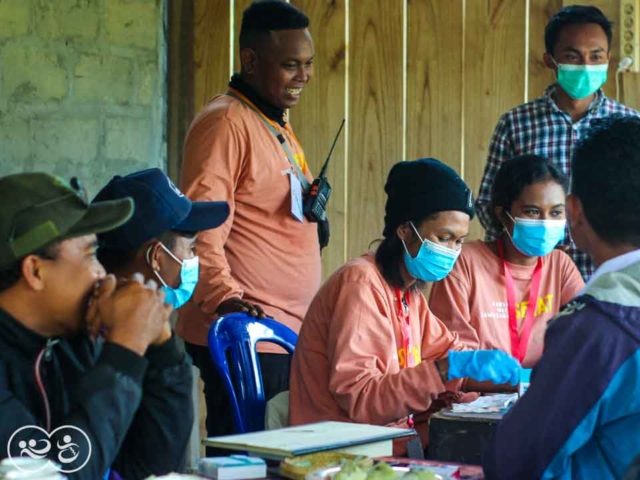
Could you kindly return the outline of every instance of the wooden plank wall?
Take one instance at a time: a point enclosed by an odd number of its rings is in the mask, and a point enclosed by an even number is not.
[[[545,52],[544,35],[544,28],[553,14],[563,6],[562,0],[530,0],[529,19],[529,50],[527,100],[532,100],[542,95],[548,85],[554,81],[554,73],[544,65],[543,56]]]
[[[349,130],[347,179],[347,256],[351,258],[361,254],[374,239],[381,236],[385,198],[383,187],[391,165],[402,159],[403,150],[403,2],[384,0],[368,0],[364,2],[351,2],[358,7],[349,10],[350,31],[349,106],[348,114]],[[341,173],[333,169],[333,179]]]
[[[464,41],[463,32],[463,2],[435,0],[418,1],[410,0],[408,4],[407,73],[407,133],[406,142],[407,160],[427,156],[440,159],[450,165],[458,171],[462,171],[462,144],[463,94],[464,78],[462,74]]]
[[[320,170],[343,118],[347,119],[346,64],[346,1],[320,2],[316,0],[296,0],[295,4],[306,12],[311,21],[310,28],[313,33],[316,56],[318,60],[314,64],[314,76],[305,89],[299,105],[290,111],[290,118],[298,136],[303,143],[311,170],[317,174]],[[341,137],[333,152],[329,168],[333,191],[328,206],[328,214],[331,225],[330,247],[323,252],[324,271],[332,271],[342,264],[346,255],[347,241],[347,190],[348,181],[346,155],[345,155],[349,125],[346,125]]]
[[[477,1],[470,0],[466,2],[464,41],[465,49],[462,74],[464,78],[463,100],[464,98],[463,176],[476,193],[482,176],[490,140],[498,117],[507,110],[523,102],[525,98],[525,74],[526,70],[525,25],[527,14],[526,1],[500,0]],[[480,237],[484,234],[477,220],[472,225],[471,237]]]
[[[542,63],[544,25],[561,6],[576,3],[598,5],[618,26],[620,0],[581,0],[577,2],[558,0],[290,0],[309,14],[316,48],[315,74],[297,107],[290,112],[292,124],[302,143],[314,172],[318,171],[328,152],[333,137],[342,118],[347,118],[347,127],[328,170],[333,192],[329,208],[332,230],[331,242],[323,257],[325,277],[346,260],[363,252],[381,234],[384,212],[384,182],[390,166],[396,161],[428,156],[439,158],[460,172],[474,190],[478,189],[492,132],[501,112],[540,95],[554,76]],[[242,13],[251,0],[176,0],[170,13],[171,43],[170,99],[171,121],[169,132],[172,176],[179,170],[179,147],[186,123],[213,95],[224,91],[231,71],[230,62],[238,70],[237,40]],[[623,73],[621,99],[634,108],[640,108],[640,74]],[[612,67],[605,91],[615,98],[615,67],[618,61],[618,33],[614,30]],[[481,237],[481,230],[475,221],[472,236]],[[191,53],[184,45],[192,38]]]
[[[195,66],[194,89],[194,103],[199,111],[201,106],[207,103],[213,95],[223,92],[229,80],[230,64],[230,48],[229,44],[231,27],[230,22],[230,15],[228,2],[214,2],[206,0],[195,1],[194,20],[195,41],[193,55],[193,61]],[[213,24],[217,28],[210,28]]]

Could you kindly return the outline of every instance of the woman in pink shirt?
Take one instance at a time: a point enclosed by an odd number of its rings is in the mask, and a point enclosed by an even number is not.
[[[500,351],[458,351],[463,349],[456,334],[449,331],[430,311],[421,290],[424,282],[443,279],[454,266],[474,212],[472,192],[453,169],[432,158],[397,163],[391,170],[385,188],[388,197],[385,209],[384,238],[375,253],[370,252],[343,265],[323,285],[312,302],[303,322],[292,364],[290,387],[290,422],[294,425],[329,420],[409,427],[413,425],[412,414],[426,412],[434,400],[446,391],[457,391],[460,382],[445,383],[468,376],[478,381],[490,380],[494,383],[518,383],[519,366],[512,358]],[[424,443],[426,439],[426,423],[416,426]],[[397,445],[396,453],[402,453],[405,445]]]
[[[547,322],[555,316],[563,305],[569,301],[583,288],[584,284],[577,268],[567,254],[555,248],[565,233],[565,203],[568,181],[558,168],[546,159],[535,155],[523,155],[505,162],[498,172],[493,187],[491,207],[497,229],[504,231],[502,236],[490,242],[476,241],[466,244],[451,274],[432,286],[429,302],[430,309],[451,330],[457,332],[462,342],[471,348],[500,349],[512,355],[526,368],[532,368],[542,356],[544,335]]]

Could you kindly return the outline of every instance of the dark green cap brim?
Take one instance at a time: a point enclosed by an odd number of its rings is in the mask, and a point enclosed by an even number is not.
[[[51,221],[45,221],[17,239],[13,245],[9,244],[7,250],[11,255],[0,256],[0,269],[5,268],[24,257],[53,242],[91,234],[99,234],[119,227],[130,219],[134,211],[134,201],[130,198],[118,199],[118,200],[99,202],[89,205],[85,205],[86,211],[74,225],[66,231],[60,232],[55,222]],[[69,211],[69,217],[73,212]]]
[[[122,199],[92,203],[88,208],[86,213],[79,222],[70,229],[62,238],[71,238],[86,235],[103,233],[114,229],[124,224],[132,217],[134,210],[134,203],[132,199],[128,197]]]
[[[57,241],[90,234],[99,234],[116,228],[130,219],[134,210],[133,200],[125,197],[116,200],[100,202],[89,205],[86,196],[77,179],[71,183],[53,175],[39,172],[10,175],[0,178],[0,188],[3,200],[0,210],[0,270],[9,267],[28,255]]]

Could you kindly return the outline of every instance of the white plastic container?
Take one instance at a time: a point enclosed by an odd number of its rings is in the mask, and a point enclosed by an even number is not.
[[[227,457],[210,457],[201,459],[199,463],[199,473],[209,478],[221,480],[250,479],[266,477],[266,462],[260,458],[241,455],[232,455]]]
[[[18,458],[6,458],[0,462],[0,480],[65,480],[67,477],[60,473],[54,464],[46,459],[35,459],[27,457],[20,457]]]

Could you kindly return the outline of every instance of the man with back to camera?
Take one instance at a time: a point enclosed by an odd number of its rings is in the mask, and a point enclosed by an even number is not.
[[[637,379],[640,368],[640,189],[640,118],[606,118],[577,145],[572,161],[572,192],[567,201],[571,233],[578,247],[592,256],[598,268],[581,293],[547,327],[543,357],[534,370],[529,389],[498,425],[489,449],[484,458],[484,470],[488,479],[606,479],[621,478],[640,450],[640,386]]]
[[[571,176],[570,160],[575,145],[588,131],[595,120],[615,114],[630,116],[640,115],[637,111],[620,104],[605,96],[601,88],[607,78],[608,63],[611,57],[612,24],[597,7],[573,5],[562,8],[550,20],[545,29],[545,52],[543,58],[545,65],[554,71],[557,81],[547,88],[543,96],[506,112],[499,120],[490,143],[488,157],[476,204],[479,218],[487,234],[487,240],[491,240],[501,234],[491,227],[491,213],[489,207],[494,179],[502,163],[511,157],[524,154],[535,154],[548,158],[562,169],[564,175]],[[593,272],[593,264],[590,257],[576,248],[567,231],[562,244],[566,248],[586,281]]]
[[[302,197],[313,178],[306,163],[304,153],[288,121],[286,110],[295,107],[313,71],[314,45],[308,29],[309,18],[293,5],[277,0],[255,1],[244,13],[240,35],[241,72],[232,77],[227,92],[214,98],[192,123],[184,144],[181,190],[194,201],[227,201],[230,207],[230,217],[220,228],[200,234],[195,248],[201,263],[201,279],[192,299],[180,312],[176,331],[186,340],[186,347],[201,372],[207,406],[207,431],[210,436],[228,434],[234,431],[229,401],[206,346],[208,329],[215,317],[233,312],[245,312],[257,316],[270,316],[297,332],[308,307],[320,284],[321,276],[319,225],[309,222],[302,214]],[[272,345],[258,345],[262,375],[267,399],[288,388],[290,358]]]
[[[27,442],[41,446],[49,440],[52,447],[49,459],[58,461],[57,450],[70,436],[77,445],[78,459],[64,465],[72,479],[125,478],[144,478],[183,469],[193,418],[191,365],[167,327],[171,308],[153,280],[146,281],[139,273],[117,284],[114,275],[107,275],[96,257],[97,245],[96,234],[116,228],[132,216],[133,202],[129,198],[89,205],[85,194],[76,178],[70,184],[57,177],[42,173],[25,173],[0,178],[0,189],[4,200],[0,209],[0,419],[0,458],[22,456]]]

